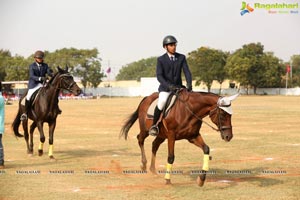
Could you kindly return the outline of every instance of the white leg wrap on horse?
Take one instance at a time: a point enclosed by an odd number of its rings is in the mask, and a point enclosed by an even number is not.
[[[165,179],[171,180],[170,179],[170,178],[172,170],[172,164],[169,164],[169,162],[166,166],[166,170]]]
[[[38,147],[39,150],[43,150],[43,145],[45,144],[40,142],[39,145],[39,149]]]
[[[49,149],[48,156],[52,156],[53,154],[53,145],[49,145]]]
[[[209,155],[208,154],[204,154],[203,161],[203,165],[202,170],[207,171],[209,171]]]

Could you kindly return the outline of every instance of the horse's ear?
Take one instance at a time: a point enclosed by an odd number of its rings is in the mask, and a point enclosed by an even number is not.
[[[57,68],[58,72],[62,72],[63,71],[58,65]]]
[[[67,64],[66,63],[65,71],[68,72],[68,68],[69,68]]]
[[[232,101],[236,99],[240,94],[241,93],[237,93],[237,94],[227,97],[230,101]]]
[[[230,102],[237,98],[240,94],[238,92],[237,94],[227,97],[223,97],[219,100],[218,104],[221,106],[228,106],[232,103]]]

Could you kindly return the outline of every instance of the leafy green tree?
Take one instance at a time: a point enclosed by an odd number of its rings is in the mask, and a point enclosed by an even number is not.
[[[156,76],[156,71],[155,73],[156,67],[157,57],[149,57],[151,58],[144,59],[134,62],[122,67],[122,68],[119,73],[116,77],[116,80],[136,80],[140,81],[141,77],[152,77]]]
[[[190,52],[188,55],[188,62],[191,69],[191,72],[193,76],[196,81],[196,85],[200,85],[201,81],[202,82],[207,86],[209,93],[211,88],[211,87],[214,80],[217,80],[220,84],[220,92],[221,90],[221,86],[224,81],[227,77],[226,71],[224,70],[224,66],[225,66],[228,53],[223,52],[223,51],[205,47],[202,47],[198,49],[198,50]]]
[[[293,55],[291,58],[291,70],[292,82],[292,86],[300,86],[300,55]]]
[[[262,65],[262,69],[265,71],[262,71],[263,75],[260,83],[258,86],[259,87],[267,88],[276,87],[281,87],[283,86],[282,81],[282,77],[285,73],[284,64],[279,58],[275,57],[273,53],[271,52],[267,52],[266,54],[265,52],[261,59]]]
[[[9,60],[12,58],[10,51],[6,50],[0,49],[0,80],[3,81],[5,80],[6,74],[6,69],[8,65]]]
[[[258,87],[280,87],[282,83],[281,78],[284,73],[282,69],[283,69],[283,64],[281,60],[274,56],[272,52],[264,53],[264,46],[260,43],[250,43],[237,50],[233,54],[228,57],[226,66],[225,67],[231,79],[240,82],[247,90],[251,87],[253,87],[255,95]]]
[[[46,51],[46,60],[48,64],[52,69],[56,69],[56,66],[62,66],[60,67],[68,66],[71,72],[76,76],[81,77],[81,82],[85,90],[86,87],[91,86],[95,88],[101,83],[101,79],[104,77],[104,73],[101,72],[101,65],[100,60],[102,59],[98,58],[99,51],[96,48],[92,49],[86,49],[64,48],[51,53]]]
[[[5,80],[8,81],[17,81],[15,80],[21,81],[28,80],[29,76],[29,71],[28,73],[29,65],[34,61],[31,59],[25,59],[24,57],[20,56],[15,56],[8,60],[7,64],[6,65],[6,75]]]

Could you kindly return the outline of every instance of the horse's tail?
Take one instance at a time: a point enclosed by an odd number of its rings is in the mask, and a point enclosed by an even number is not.
[[[139,110],[141,103],[148,97],[144,97],[137,108],[135,112],[131,114],[127,120],[124,124],[122,128],[120,133],[120,137],[124,136],[124,137],[126,141],[128,137],[128,133],[130,129],[135,122],[138,118]]]
[[[21,122],[20,117],[21,117],[21,113],[20,106],[19,104],[19,109],[17,114],[12,124],[12,126],[15,136],[19,137],[23,137],[23,135],[19,133],[19,126]]]

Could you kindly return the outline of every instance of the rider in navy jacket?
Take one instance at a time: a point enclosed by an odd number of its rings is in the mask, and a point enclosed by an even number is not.
[[[157,60],[157,65],[156,70],[157,78],[160,83],[159,89],[159,92],[163,91],[168,92],[172,91],[172,87],[175,88],[181,88],[182,86],[181,72],[183,71],[187,82],[187,84],[190,88],[192,84],[192,79],[191,75],[185,56],[181,54],[177,53],[174,54],[174,57],[175,61],[171,61],[169,56],[168,53],[163,54],[165,55],[160,56]]]
[[[176,37],[169,35],[163,39],[163,46],[167,52],[163,55],[157,58],[156,74],[157,78],[160,84],[158,89],[159,93],[158,102],[156,107],[154,111],[153,124],[149,131],[149,135],[157,136],[159,131],[158,127],[157,122],[170,94],[179,88],[184,87],[182,84],[181,74],[183,70],[186,79],[188,91],[192,91],[192,77],[185,56],[176,52],[176,48],[177,42]]]
[[[35,88],[39,83],[43,83],[44,79],[46,75],[47,74],[52,77],[53,76],[53,72],[52,71],[48,66],[46,63],[42,63],[38,64],[36,61],[29,66],[29,79],[28,88],[31,89]],[[27,100],[29,100],[28,98]]]
[[[53,72],[44,61],[44,52],[40,51],[36,51],[34,55],[35,62],[30,65],[29,68],[29,77],[28,90],[25,102],[25,110],[23,114],[22,114],[20,118],[22,121],[27,119],[27,115],[30,105],[30,99],[33,93],[41,87],[42,87],[44,82],[46,79],[46,74],[47,74],[52,77],[53,76]]]

